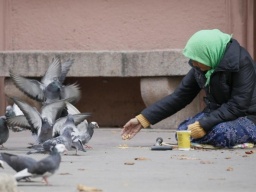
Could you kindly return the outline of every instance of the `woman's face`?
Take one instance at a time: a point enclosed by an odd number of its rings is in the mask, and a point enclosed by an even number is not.
[[[197,68],[201,70],[202,71],[207,71],[211,69],[211,67],[205,65],[196,61],[192,60],[192,65]]]

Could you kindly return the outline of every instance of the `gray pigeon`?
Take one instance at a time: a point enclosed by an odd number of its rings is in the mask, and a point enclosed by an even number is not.
[[[76,128],[73,117],[72,115],[68,115],[66,121],[63,126],[63,130],[60,135],[60,136],[55,137],[46,141],[39,145],[32,146],[35,150],[30,151],[26,154],[39,153],[51,152],[50,151],[51,147],[56,145],[57,144],[64,144],[67,149],[67,150],[71,150],[73,146],[76,150],[76,156],[79,150],[86,152],[80,139],[79,138],[79,133],[75,131],[77,130],[74,128]]]
[[[55,137],[61,135],[61,133],[64,127],[64,123],[65,123],[68,117],[67,115],[66,117],[62,117],[56,120],[56,121],[53,127],[53,137]],[[87,117],[88,117],[92,114],[90,113],[81,113],[79,114],[71,114],[73,115],[69,114],[70,115],[71,115],[74,120],[74,122],[75,126],[76,126],[85,121]]]
[[[80,139],[85,146],[89,148],[91,147],[87,145],[86,145],[92,137],[94,132],[94,128],[99,128],[99,126],[97,122],[91,122],[89,125],[88,122],[85,118],[85,120],[78,124],[77,127],[79,134]],[[71,114],[80,114],[80,112],[76,107],[69,103],[67,103],[68,113]],[[61,130],[57,128],[56,128],[55,132],[59,132]],[[61,128],[61,127],[62,126],[58,127]]]
[[[8,140],[9,136],[9,129],[11,128],[8,124],[6,119],[10,117],[15,116],[14,113],[12,106],[8,106],[6,107],[5,116],[1,116],[0,119],[0,146],[1,144],[3,148],[3,143],[4,143]]]
[[[15,110],[15,108],[18,108],[17,105],[13,105],[12,107],[12,105],[9,105],[6,107],[6,111],[5,115],[7,119],[10,118],[14,117],[18,115]],[[21,128],[16,126],[12,126],[7,123],[8,128],[15,132],[18,132],[24,130]]]
[[[7,118],[16,116],[16,115],[12,106],[10,105],[9,104],[6,108],[5,116],[7,117]]]
[[[1,116],[0,119],[0,146],[1,144],[3,149],[4,148],[3,144],[8,140],[9,136],[9,129],[7,125],[6,118],[6,116]]]
[[[44,105],[41,109],[41,113],[39,113],[37,109],[22,101],[16,98],[11,98],[14,102],[21,110],[24,114],[24,116],[18,116],[11,118],[7,119],[7,123],[11,125],[14,125],[26,128],[31,130],[32,134],[37,136],[37,143],[41,143],[51,138],[52,138],[52,136],[53,126],[55,122],[59,117],[65,106],[65,102],[64,100],[60,100],[49,104]]]
[[[99,128],[99,126],[97,122],[92,122],[87,125],[89,126],[78,126],[79,136],[80,140],[82,141],[83,145],[85,145],[90,148],[90,146],[86,145],[91,139],[94,133],[94,129],[97,128]]]
[[[63,144],[57,144],[56,146],[52,148],[50,155],[45,158],[41,160],[36,162],[36,164],[30,167],[26,168],[19,172],[14,175],[15,179],[18,181],[24,178],[29,177],[42,177],[43,179],[46,183],[46,185],[49,185],[48,180],[47,178],[55,173],[58,169],[60,165],[61,160],[61,156],[60,153],[62,153],[67,150]]]
[[[75,121],[74,118],[77,115],[68,115],[62,129],[60,133],[61,136],[70,137],[71,137],[71,147],[76,149],[76,154],[77,156],[78,150],[85,152],[87,152],[86,151],[83,146],[82,142],[79,137],[79,133],[76,127]]]
[[[61,99],[73,98],[72,103],[76,103],[80,98],[80,91],[77,85],[75,84],[64,86],[63,83],[70,68],[74,61],[75,60],[69,60],[62,64],[60,62],[58,58],[54,58],[52,62],[48,68],[46,72],[40,81],[34,79],[30,79],[26,78],[14,73],[11,69],[9,70],[10,76],[17,88],[25,94],[31,98],[44,104],[48,104]]]
[[[4,148],[3,144],[8,140],[9,136],[9,129],[12,129],[12,126],[9,126],[6,119],[11,117],[15,116],[12,106],[7,106],[6,109],[5,116],[0,116],[0,146],[1,144],[3,149]]]
[[[11,168],[17,172],[21,171],[26,168],[28,168],[34,166],[37,162],[37,161],[29,157],[25,156],[21,156],[13,154],[7,153],[0,153],[0,159],[7,163]],[[28,179],[26,178],[25,178],[23,179]]]

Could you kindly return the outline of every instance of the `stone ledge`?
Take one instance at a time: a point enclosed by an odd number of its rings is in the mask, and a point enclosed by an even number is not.
[[[107,77],[139,77],[162,76],[181,76],[186,74],[189,69],[189,65],[186,64],[188,59],[183,56],[181,50],[177,49],[173,49],[171,50],[161,50],[139,51],[94,51],[96,52],[88,51],[55,51],[51,52],[45,51],[8,51],[0,52],[0,76],[9,77],[9,68],[10,68],[22,75],[33,77],[41,77],[45,72],[50,62],[54,56],[58,57],[62,62],[70,58],[76,61],[69,71],[68,76],[73,77],[96,77],[100,76]]]

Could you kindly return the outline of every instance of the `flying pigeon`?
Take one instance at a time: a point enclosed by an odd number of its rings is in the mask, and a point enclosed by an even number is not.
[[[58,58],[54,58],[44,75],[40,81],[34,79],[30,79],[21,76],[15,73],[10,69],[9,72],[11,78],[18,89],[31,98],[44,104],[48,104],[58,100],[69,98],[73,98],[72,103],[76,103],[80,98],[80,92],[79,88],[77,84],[63,85],[65,79],[68,72],[74,61],[75,60],[69,60],[61,64]]]
[[[18,126],[26,128],[31,130],[32,134],[37,136],[37,143],[41,143],[51,138],[52,138],[52,136],[53,126],[55,122],[59,117],[65,106],[65,101],[61,100],[42,106],[40,114],[37,109],[22,101],[17,98],[11,98],[14,102],[21,110],[24,114],[24,116],[18,116],[11,118],[7,119],[7,123],[14,126]]]
[[[67,150],[63,144],[57,144],[54,148],[53,146],[50,155],[45,158],[41,160],[36,162],[36,164],[30,167],[26,168],[19,172],[14,175],[15,179],[18,181],[24,178],[29,177],[42,177],[43,179],[46,183],[46,185],[49,185],[48,178],[50,176],[54,174],[58,169],[60,165],[61,160],[61,156],[60,153],[62,153]]]
[[[73,146],[76,150],[76,156],[79,150],[86,152],[80,139],[79,138],[79,134],[76,128],[73,117],[72,115],[68,115],[67,119],[66,117],[66,122],[64,123],[62,132],[61,132],[60,136],[55,137],[46,141],[39,145],[32,146],[33,149],[35,149],[33,152],[33,150],[28,152],[27,154],[38,153],[42,153],[49,152],[52,146],[54,146],[57,144],[64,144],[67,149],[67,150],[71,150]]]

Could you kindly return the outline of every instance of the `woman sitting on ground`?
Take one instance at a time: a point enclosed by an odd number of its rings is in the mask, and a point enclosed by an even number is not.
[[[145,109],[138,115],[130,120],[125,124],[121,134],[123,139],[131,139],[143,128],[149,127],[151,124],[155,124],[179,111],[191,102],[203,88],[205,94],[204,100],[206,105],[205,109],[193,117],[186,120],[178,126],[178,130],[191,130],[192,142],[202,144],[209,144],[218,147],[226,147],[230,148],[238,144],[249,143],[256,143],[256,65],[247,50],[240,46],[237,40],[233,39],[229,34],[224,33],[217,29],[212,30],[202,30],[195,33],[188,41],[183,51],[184,56],[189,57],[189,63],[192,67],[183,79],[175,91],[171,94],[158,101]]]

